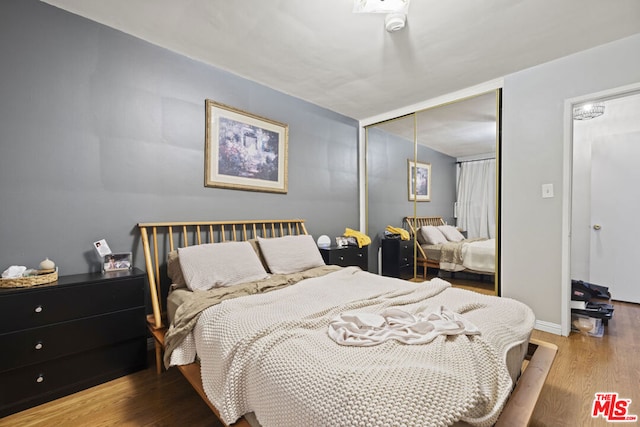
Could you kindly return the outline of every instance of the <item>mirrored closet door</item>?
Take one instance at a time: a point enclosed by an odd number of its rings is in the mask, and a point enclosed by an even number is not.
[[[370,125],[365,128],[366,186],[366,232],[372,239],[369,263],[371,271],[406,279],[423,280],[423,257],[416,240],[391,242],[384,238],[386,226],[408,228],[404,218],[441,217],[444,223],[460,231],[468,243],[483,241],[484,248],[472,249],[486,255],[485,264],[471,264],[481,269],[477,271],[462,266],[461,254],[447,254],[457,258],[444,269],[429,268],[427,278],[439,274],[446,279],[451,277],[485,282],[485,287],[499,295],[499,247],[498,243],[500,115],[500,91],[496,90],[415,112],[401,117]],[[427,255],[430,266],[434,259]]]

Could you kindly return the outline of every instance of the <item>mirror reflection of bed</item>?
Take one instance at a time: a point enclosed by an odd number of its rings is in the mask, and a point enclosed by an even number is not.
[[[416,283],[372,274],[359,269],[325,264],[302,219],[289,220],[139,223],[153,312],[148,318],[149,329],[156,342],[157,369],[177,367],[222,422],[243,427],[265,425],[352,425],[354,413],[385,426],[397,424],[422,425],[418,420],[438,420],[437,425],[527,425],[556,353],[557,346],[531,338],[535,317],[530,308],[520,302],[453,288],[443,280]],[[394,328],[396,322],[418,322],[415,327]],[[163,277],[170,278],[171,287],[162,286]],[[164,289],[171,289],[167,299]],[[435,322],[428,329],[425,322]]]
[[[498,132],[499,91],[492,91],[432,107],[394,119],[366,126],[366,225],[368,234],[372,239],[369,263],[371,272],[383,273],[382,259],[388,260],[380,250],[386,225],[409,229],[404,218],[409,217],[440,217],[446,225],[452,225],[464,234],[466,239],[493,239],[498,242],[496,226],[498,220],[496,187]],[[420,259],[424,257],[417,247],[413,265],[402,270],[401,278],[420,280],[426,278],[441,277],[458,287],[475,288],[480,292],[499,294],[499,281],[495,272],[499,270],[499,256],[493,271],[452,271],[431,262],[425,268]],[[430,202],[410,201],[408,195],[407,159],[418,161],[431,164],[431,187]],[[495,243],[494,254],[500,250]]]
[[[412,236],[416,236],[416,249],[415,260],[418,276],[415,280],[429,280],[435,277],[444,278],[455,286],[491,295],[495,293],[495,265],[496,243],[494,238],[478,237],[467,238],[467,233],[462,233],[454,226],[445,224],[443,217],[416,217],[410,216],[403,219],[404,224]]]

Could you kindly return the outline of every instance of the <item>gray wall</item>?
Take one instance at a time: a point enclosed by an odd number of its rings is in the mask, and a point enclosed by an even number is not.
[[[368,199],[368,233],[373,242],[369,250],[369,271],[377,273],[377,253],[386,225],[401,227],[403,217],[414,215],[414,203],[408,199],[408,181],[407,160],[414,158],[414,147],[413,142],[392,135],[374,127],[368,130],[367,159]],[[431,164],[432,173],[431,202],[417,202],[416,212],[418,216],[440,216],[453,225],[453,207],[456,197],[456,159],[426,147],[418,145],[418,161]]]
[[[569,188],[563,188],[564,160],[564,101],[568,99],[630,84],[640,81],[640,34],[607,44],[504,77],[503,111],[501,245],[502,255],[502,295],[520,300],[532,307],[539,321],[561,325],[562,247],[563,224],[563,200],[569,197]],[[543,183],[554,183],[555,198],[541,199],[541,187]]]
[[[46,257],[53,259],[65,275],[97,269],[91,242],[105,237],[114,251],[133,251],[136,266],[144,266],[136,226],[139,221],[305,218],[311,234],[341,235],[345,227],[358,228],[357,187],[357,122],[351,119],[179,55],[101,25],[34,0],[3,0],[0,4],[0,194],[0,269],[15,264],[33,266]],[[204,101],[209,98],[289,125],[289,190],[287,195],[204,188]]]

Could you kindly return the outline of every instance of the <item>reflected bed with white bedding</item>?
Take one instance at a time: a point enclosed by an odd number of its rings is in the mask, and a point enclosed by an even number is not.
[[[535,319],[530,309],[520,302],[452,288],[450,284],[440,279],[416,283],[371,274],[354,267],[325,266],[314,241],[302,224],[298,234],[271,233],[255,228],[236,242],[193,245],[173,250],[167,268],[175,289],[166,300],[171,324],[163,337],[165,366],[199,366],[201,394],[225,424],[250,420],[263,426],[406,425],[451,425],[461,422],[485,427],[501,421],[513,387],[520,374]],[[147,261],[154,258],[148,248],[147,224],[140,224]],[[209,241],[217,241],[211,228]],[[150,275],[150,285],[155,285],[155,275]]]
[[[418,242],[417,264],[422,266],[437,268],[444,271],[455,272],[463,271],[481,274],[495,274],[495,263],[496,243],[495,239],[477,238],[467,239],[456,227],[446,224],[441,217],[405,217],[403,221],[408,227],[411,235],[415,235]]]
[[[428,259],[432,260],[439,263],[439,268],[445,271],[457,272],[466,270],[473,272],[489,274],[494,274],[495,270],[495,239],[466,239],[456,242],[445,242],[433,244],[427,243],[420,245]]]

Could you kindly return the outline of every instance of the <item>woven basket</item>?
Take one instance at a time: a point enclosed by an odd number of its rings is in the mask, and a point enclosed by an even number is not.
[[[57,267],[56,269],[48,273],[39,274],[35,276],[24,277],[14,278],[0,278],[0,288],[7,288],[30,287],[49,283],[54,282],[58,280],[58,272]]]

